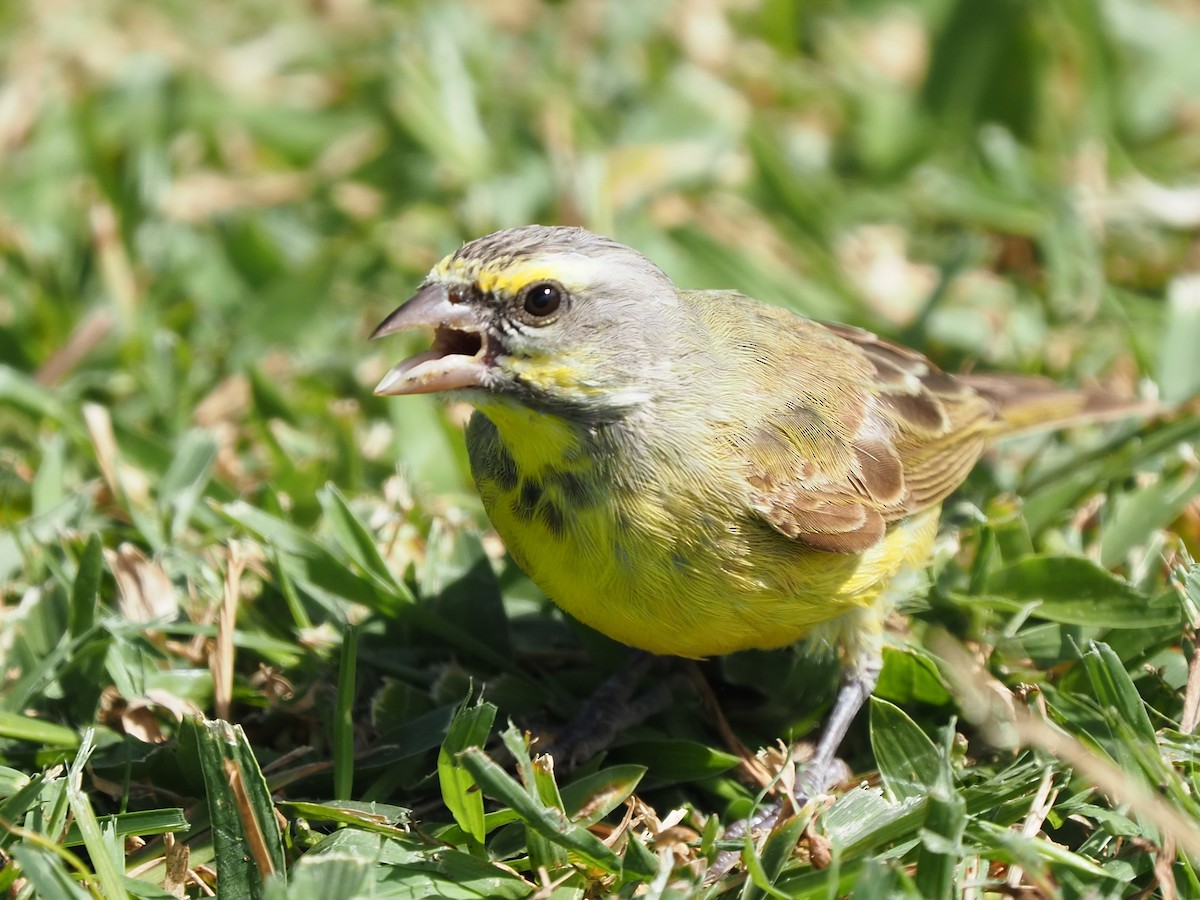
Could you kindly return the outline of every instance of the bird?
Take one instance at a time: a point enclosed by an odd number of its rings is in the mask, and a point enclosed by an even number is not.
[[[1040,377],[988,373],[949,375],[917,351],[854,326],[816,321],[729,290],[680,290],[657,264],[629,246],[578,227],[530,225],[501,230],[467,243],[437,263],[412,297],[382,321],[371,338],[431,328],[432,347],[393,366],[374,390],[380,396],[447,393],[475,407],[465,432],[470,466],[487,515],[514,560],[555,603],[576,619],[621,643],[655,655],[697,659],[816,640],[838,648],[841,675],[833,706],[801,780],[809,793],[820,788],[844,737],[880,677],[885,621],[897,603],[919,589],[936,540],[942,503],[963,482],[992,439],[1033,426],[1104,418],[1121,408],[1108,394],[1068,389]]]

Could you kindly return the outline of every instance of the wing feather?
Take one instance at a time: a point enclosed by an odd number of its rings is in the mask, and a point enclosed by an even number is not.
[[[779,372],[774,396],[785,396],[778,411],[765,417],[743,448],[754,510],[780,533],[818,549],[844,553],[862,552],[883,538],[888,524],[940,502],[964,480],[981,453],[997,413],[992,404],[962,382],[936,368],[925,356],[854,327],[796,320],[797,353],[821,353],[824,364],[818,369],[801,366],[795,373]]]

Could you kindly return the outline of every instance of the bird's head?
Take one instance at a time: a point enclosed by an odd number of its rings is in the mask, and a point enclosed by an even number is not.
[[[433,347],[396,365],[374,390],[382,396],[464,390],[467,400],[494,402],[497,398],[563,416],[597,420],[619,418],[627,410],[650,398],[647,377],[664,366],[665,350],[678,321],[676,287],[658,267],[631,248],[579,228],[530,226],[499,231],[467,244],[437,264],[415,295],[378,325],[372,339],[415,328],[433,328]]]

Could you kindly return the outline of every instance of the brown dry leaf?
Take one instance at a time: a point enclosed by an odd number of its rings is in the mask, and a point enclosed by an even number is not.
[[[233,760],[227,759],[223,761],[227,785],[234,798],[239,817],[243,827],[244,839],[249,848],[260,875],[264,880],[274,873],[274,864],[270,855],[262,829],[262,823],[258,820],[246,789],[241,769]]]
[[[684,826],[676,826],[664,829],[654,836],[654,846],[656,850],[668,850],[678,857],[686,859],[692,855],[694,846],[700,839],[700,835],[692,829]]]
[[[126,705],[125,709],[120,716],[121,726],[124,733],[144,743],[151,744],[160,744],[166,742],[167,738],[163,733],[150,704],[143,700],[135,700]]]
[[[832,862],[832,856],[831,843],[828,838],[814,830],[811,821],[804,833],[804,838],[807,844],[809,853],[809,860],[814,869],[821,870],[828,868]]]
[[[239,373],[231,375],[223,379],[197,404],[193,411],[193,420],[199,427],[210,428],[220,423],[242,420],[251,407],[251,391],[248,376]]]
[[[106,407],[93,403],[86,403],[82,410],[85,424],[95,452],[102,476],[111,496],[115,499],[126,498],[131,505],[145,505],[149,499],[149,484],[145,475],[139,470],[121,464],[109,411]]]
[[[176,590],[169,577],[159,564],[149,559],[134,545],[124,542],[115,552],[105,549],[105,558],[117,584],[119,610],[127,621],[141,623],[174,620],[180,611]]]
[[[202,865],[189,870],[189,877],[194,885],[195,885],[207,896],[216,896],[216,893],[212,886],[217,883],[217,875],[214,869],[208,865]]]
[[[275,701],[291,701],[295,696],[295,686],[289,679],[285,677],[279,668],[260,663],[258,670],[250,677],[249,682],[250,687],[257,692]]]
[[[40,366],[35,374],[35,380],[40,384],[46,386],[54,386],[69,374],[110,333],[114,324],[112,315],[105,309],[94,309],[85,316],[73,329],[67,340]]]
[[[96,456],[103,478],[112,496],[119,497],[121,493],[120,484],[117,474],[117,453],[115,437],[113,432],[111,418],[107,409],[99,404],[88,403],[83,406],[82,413]]]
[[[301,199],[309,193],[312,187],[311,180],[305,173],[269,173],[247,178],[233,178],[214,172],[198,172],[176,180],[162,198],[159,205],[162,212],[169,218],[185,222],[202,222],[218,215],[243,209],[273,206]]]
[[[178,722],[186,715],[200,714],[201,710],[191,702],[160,689],[152,689],[144,696],[128,698],[122,697],[115,686],[110,685],[102,691],[98,716],[100,721],[145,743],[154,744],[164,743],[167,739],[160,725],[160,716],[164,712]]]
[[[144,699],[147,704],[166,710],[177,721],[181,721],[186,717],[202,714],[201,708],[188,699],[180,697],[162,689],[152,688],[147,691]]]
[[[125,797],[129,795],[129,787],[122,781],[115,781],[104,778],[91,770],[90,774],[92,786],[94,789],[114,799]]]
[[[1175,881],[1173,868],[1178,856],[1175,839],[1170,834],[1166,834],[1163,839],[1161,848],[1156,848],[1154,852],[1154,872],[1163,900],[1177,900],[1179,893],[1177,885]]]
[[[1200,648],[1197,644],[1198,631],[1192,628],[1190,636],[1193,646],[1193,650],[1188,666],[1188,676],[1185,690],[1183,711],[1180,721],[1180,730],[1185,734],[1194,734],[1200,721],[1200,652]]]

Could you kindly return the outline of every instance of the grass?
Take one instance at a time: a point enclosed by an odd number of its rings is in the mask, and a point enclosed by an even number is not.
[[[916,345],[945,365],[1025,371],[1183,402],[1200,388],[1196,171],[1200,170],[1200,22],[1188,5],[1132,2],[697,3],[276,3],[64,2],[0,7],[0,889],[13,896],[431,897],[1200,897],[1197,761],[1200,487],[1195,406],[1154,420],[1011,442],[990,455],[948,506],[930,591],[891,635],[879,692],[843,750],[856,777],[831,800],[741,847],[744,867],[713,885],[702,885],[704,865],[722,848],[718,823],[747,814],[758,796],[696,687],[568,778],[530,749],[525,730],[559,726],[621,661],[623,650],[559,615],[490,536],[464,464],[461,409],[374,398],[369,389],[403,351],[364,339],[445,251],[494,228],[534,221],[584,223],[638,246],[685,286],[730,287],[822,317],[854,322]],[[780,741],[809,738],[828,707],[837,676],[832,661],[799,652],[744,653],[697,667],[740,741],[781,765]]]

